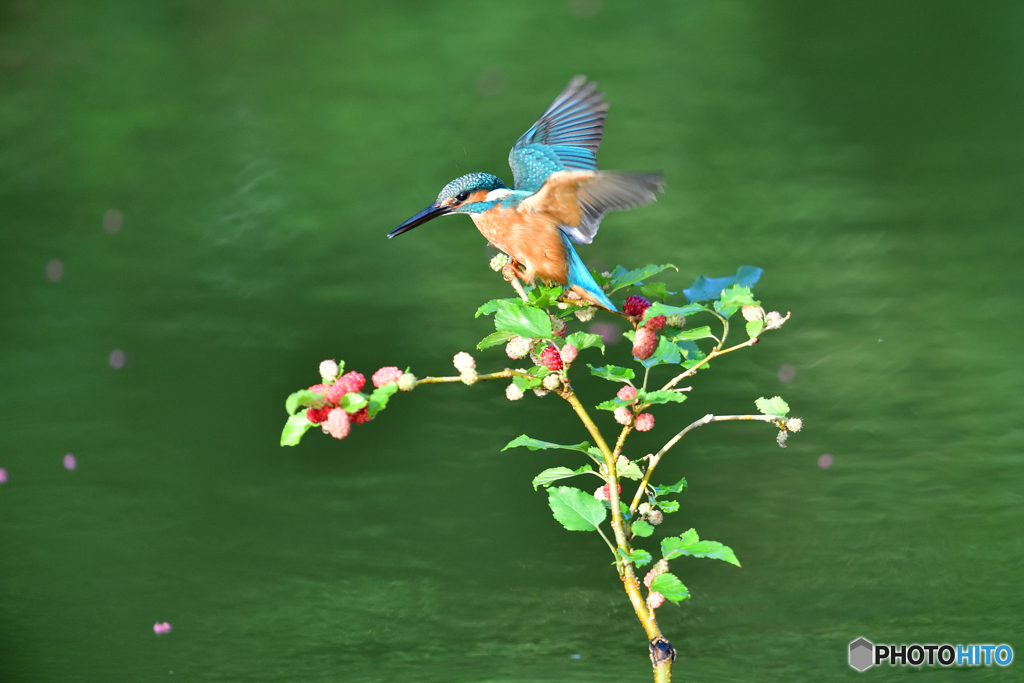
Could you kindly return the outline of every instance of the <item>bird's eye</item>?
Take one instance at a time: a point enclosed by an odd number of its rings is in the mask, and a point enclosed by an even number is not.
[[[461,192],[456,196],[456,200],[460,202],[462,202],[466,200],[469,196],[469,192]]]

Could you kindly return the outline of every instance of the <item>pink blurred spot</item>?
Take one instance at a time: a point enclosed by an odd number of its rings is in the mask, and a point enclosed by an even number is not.
[[[46,277],[52,282],[58,282],[63,278],[64,272],[64,263],[59,259],[52,259],[46,264],[45,271]]]
[[[6,483],[8,479],[8,475],[6,469],[4,468],[0,468],[0,484],[2,484]]]
[[[77,464],[76,459],[74,455],[69,453],[64,456],[63,461],[64,466],[67,470],[72,471],[76,469]]]
[[[126,360],[126,356],[124,352],[118,349],[112,351],[109,357],[109,363],[112,368],[118,370],[124,367]]]
[[[796,370],[794,366],[787,364],[783,364],[778,371],[778,378],[781,383],[787,384],[793,381],[796,375]]]
[[[596,334],[602,337],[602,341],[609,346],[617,343],[623,339],[621,335],[622,331],[619,326],[612,323],[602,322],[595,322],[589,327],[588,332],[592,334]]]
[[[818,464],[819,468],[824,469],[829,469],[833,465],[834,459],[832,455],[828,453],[820,455],[818,459]]]
[[[167,622],[160,623],[154,623],[153,630],[155,634],[162,634],[169,633],[172,629],[171,625]]]
[[[123,223],[123,214],[119,209],[113,208],[106,212],[103,218],[103,226],[105,231],[110,234],[114,234],[121,230]]]

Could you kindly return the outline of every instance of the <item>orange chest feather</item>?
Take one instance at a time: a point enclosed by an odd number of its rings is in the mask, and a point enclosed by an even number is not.
[[[515,208],[496,207],[484,213],[470,214],[479,231],[492,244],[526,267],[526,274],[529,280],[536,276],[547,282],[565,284],[567,280],[567,268],[565,248],[561,240],[559,227],[550,219],[542,214],[520,211]]]

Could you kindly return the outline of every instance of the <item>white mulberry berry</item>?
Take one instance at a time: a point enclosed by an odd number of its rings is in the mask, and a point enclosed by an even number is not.
[[[549,374],[542,379],[542,384],[546,390],[553,391],[557,390],[561,385],[561,380],[559,374]]]
[[[523,390],[518,387],[515,383],[511,383],[506,387],[505,394],[507,399],[511,401],[519,400],[523,398],[524,394]]]

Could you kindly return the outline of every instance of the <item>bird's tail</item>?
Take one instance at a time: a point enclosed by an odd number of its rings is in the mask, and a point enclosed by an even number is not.
[[[616,307],[597,283],[576,252],[567,236],[563,232],[560,236],[566,250],[567,270],[567,277],[568,285],[573,288],[579,288],[589,295],[589,299],[609,310],[618,312]]]

